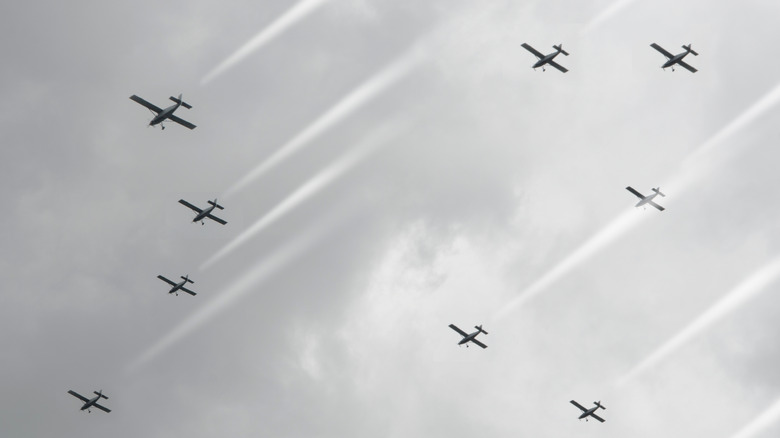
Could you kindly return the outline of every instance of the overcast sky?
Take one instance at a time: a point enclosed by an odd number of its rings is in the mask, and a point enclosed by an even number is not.
[[[144,1],[131,2],[55,1],[7,2],[0,7],[2,166],[0,188],[5,204],[0,221],[0,349],[0,435],[11,437],[551,437],[770,437],[779,435],[780,358],[776,316],[780,310],[780,217],[778,160],[780,59],[771,52],[780,35],[780,3],[764,1],[470,1],[464,0]],[[127,98],[134,93],[163,108],[180,92],[193,108],[175,113],[198,126],[193,131],[169,122],[165,131],[147,126],[153,114]],[[198,206],[218,197],[227,225],[190,223],[194,213],[177,203],[181,197]],[[698,72],[660,70],[665,58],[648,46],[654,42],[677,54],[689,42],[700,55],[685,58]],[[557,58],[570,72],[531,70],[534,59],[522,42],[548,54],[560,42],[571,56]],[[87,395],[102,388],[112,412],[82,413],[68,389]],[[666,211],[637,209],[627,184],[644,193],[661,184]],[[488,349],[458,347],[450,322],[467,331],[483,323]],[[606,423],[580,422],[570,400],[604,403]],[[169,295],[158,274],[174,279],[189,273],[198,296]]]

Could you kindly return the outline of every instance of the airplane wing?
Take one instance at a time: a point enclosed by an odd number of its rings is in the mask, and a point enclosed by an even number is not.
[[[585,408],[577,402],[573,400],[571,400],[570,403],[574,405],[584,412],[588,410]]]
[[[539,58],[542,58],[546,55],[544,55],[529,45],[525,43],[524,42],[521,46]]]
[[[557,69],[564,73],[566,73],[568,70],[564,67],[551,60],[546,63],[551,66],[552,66]]]
[[[698,72],[696,71],[698,70],[693,67],[684,62],[684,61],[681,60],[676,63],[679,65],[693,73]]]
[[[475,338],[470,341],[481,347],[484,349],[488,347],[487,346],[479,341]]]
[[[211,214],[208,214],[207,217],[223,225],[225,225],[227,222],[222,219],[215,216]]]
[[[629,185],[626,189],[641,199],[643,199],[646,197],[631,187]]]
[[[177,284],[161,275],[158,275],[157,278],[173,286],[177,286],[175,285]]]
[[[661,211],[664,211],[665,209],[665,208],[651,201],[648,201],[648,205],[649,204]]]
[[[469,335],[457,327],[453,324],[450,324],[449,327],[460,334],[460,335],[464,337],[468,336]]]
[[[68,393],[81,400],[86,403],[87,402],[90,400],[86,398],[75,392],[71,390],[69,390]]]
[[[197,212],[197,213],[201,213],[202,211],[201,209],[193,205],[182,199],[181,198],[178,202],[183,205],[184,205],[193,210]]]
[[[97,403],[93,404],[92,407],[94,407],[104,411],[105,412],[110,413],[111,411],[111,410]]]
[[[174,115],[170,115],[169,114],[168,119],[188,128],[192,130],[193,129],[197,126],[193,124],[178,117]]]
[[[180,290],[189,294],[195,297],[196,293],[186,288],[182,287],[181,286]]]
[[[650,46],[658,51],[668,58],[670,59],[675,55],[673,55],[655,43],[652,43]]]
[[[594,413],[591,413],[590,416],[603,423],[605,420]]]
[[[154,105],[135,95],[131,95],[130,99],[138,103],[159,114],[159,113],[163,110],[158,107]]]

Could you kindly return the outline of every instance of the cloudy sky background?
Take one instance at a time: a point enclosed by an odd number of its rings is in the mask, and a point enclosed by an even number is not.
[[[777,325],[780,249],[777,158],[780,60],[771,55],[780,5],[771,2],[567,1],[447,1],[331,0],[305,2],[306,13],[231,68],[209,76],[221,63],[292,8],[292,2],[13,2],[1,5],[2,85],[2,258],[0,426],[4,436],[212,437],[217,436],[431,436],[768,437],[780,434]],[[145,127],[152,114],[127,98],[134,93],[162,107],[178,92],[194,107],[176,113],[199,126],[193,132],[171,123],[165,131]],[[519,46],[525,41],[544,53],[560,42],[571,55],[560,60],[570,73],[531,71],[534,57]],[[675,54],[688,42],[701,54],[689,60],[699,73],[661,71],[663,57],[648,46],[654,41]],[[228,226],[191,224],[192,212],[176,203],[180,197],[200,206],[218,196]],[[113,413],[81,414],[68,388],[84,394],[103,388]],[[450,322],[465,329],[484,323],[488,350],[459,348]],[[643,192],[661,184],[665,211],[634,209],[628,184]],[[605,424],[579,422],[570,400],[604,402]],[[157,276],[191,275],[197,296],[169,296]],[[262,175],[244,179],[263,165]]]

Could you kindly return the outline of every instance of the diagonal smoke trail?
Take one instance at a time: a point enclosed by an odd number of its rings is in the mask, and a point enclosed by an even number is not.
[[[718,320],[732,312],[742,304],[763,290],[780,276],[780,257],[773,260],[754,273],[687,326],[632,369],[618,381],[619,385],[625,384],[669,355],[696,335],[707,329]]]
[[[242,233],[214,254],[200,266],[201,270],[209,267],[229,254],[313,196],[325,189],[365,159],[380,147],[389,141],[401,131],[401,123],[387,124],[374,132],[347,153],[311,178]]]
[[[201,85],[205,85],[214,79],[232,68],[254,52],[279,36],[292,26],[296,24],[329,0],[300,0],[272,23],[260,32],[207,74],[201,81]]]
[[[512,311],[540,293],[571,270],[591,258],[594,254],[614,241],[636,225],[648,215],[639,214],[632,209],[623,213],[587,241],[530,286],[525,291],[497,313],[496,318],[501,319]]]
[[[510,312],[533,297],[538,295],[553,283],[575,268],[588,260],[595,254],[638,225],[646,215],[632,215],[630,211],[619,216],[553,268],[545,274],[505,307],[496,314],[498,318],[505,317]],[[752,123],[771,109],[780,101],[780,83],[761,98],[706,141],[686,159],[681,168],[670,182],[664,185],[677,195],[681,194],[692,185],[708,173],[703,158],[726,140]]]
[[[780,419],[780,398],[742,429],[732,436],[732,438],[752,438]]]
[[[337,124],[358,110],[378,95],[407,75],[422,59],[422,52],[419,45],[415,45],[414,47],[386,66],[379,72],[360,85],[351,92],[285,144],[236,183],[226,192],[227,197],[234,194],[282,162],[294,153],[306,146],[323,133]]]
[[[197,311],[179,324],[130,363],[127,368],[127,372],[134,372],[204,325],[245,295],[286,267],[315,246],[335,228],[344,217],[343,215],[333,215],[318,223],[316,227],[296,236],[291,242],[262,260],[234,282],[223,292],[217,295]]]
[[[592,19],[581,32],[581,35],[585,35],[600,26],[605,22],[610,20],[622,10],[637,0],[617,0]]]

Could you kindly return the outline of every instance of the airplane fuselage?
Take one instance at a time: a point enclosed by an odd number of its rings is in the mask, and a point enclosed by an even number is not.
[[[83,410],[87,410],[93,406],[93,405],[102,397],[98,396],[91,399],[82,406],[81,408],[82,412]]]
[[[542,58],[536,63],[534,65],[532,68],[536,68],[541,67],[554,59],[560,52],[561,51],[558,51],[547,55]]]
[[[582,413],[579,418],[581,421],[581,419],[589,417],[592,414],[600,407],[597,406],[595,407],[590,409]]]
[[[656,193],[651,194],[653,195],[649,195],[640,200],[635,206],[635,207],[639,207],[649,203],[650,202],[659,194]]]
[[[203,221],[214,209],[216,207],[212,205],[208,208],[204,209],[201,213],[197,214],[195,218],[194,217],[193,222],[199,222]]]
[[[162,110],[159,114],[155,116],[149,124],[152,126],[156,125],[162,122],[170,116],[180,106],[180,103],[175,104]]]
[[[663,68],[667,68],[672,66],[680,61],[691,52],[687,51],[682,53],[681,53],[674,56],[667,61],[662,67]]]
[[[180,282],[174,286],[173,286],[169,292],[170,293],[175,293],[183,287],[187,282],[187,280],[183,280],[185,281]]]
[[[468,335],[461,340],[458,345],[462,345],[467,343],[471,341],[476,338],[476,336],[481,332],[477,331]]]

